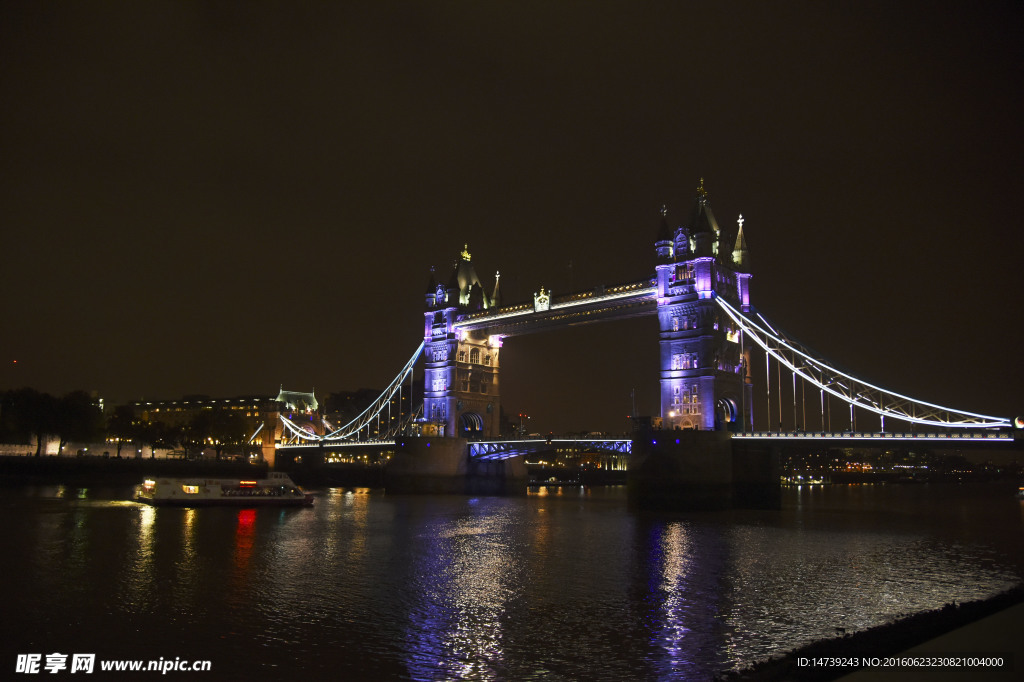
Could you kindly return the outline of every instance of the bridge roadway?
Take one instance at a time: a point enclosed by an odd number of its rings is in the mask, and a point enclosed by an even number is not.
[[[961,449],[978,447],[986,449],[996,446],[1013,447],[1022,441],[1011,431],[1000,430],[979,432],[926,433],[882,432],[779,432],[758,431],[747,433],[733,433],[731,438],[738,442],[765,444],[769,443],[810,445],[815,443],[842,444],[852,446],[889,446],[901,444],[927,444],[940,447]],[[634,440],[626,438],[611,438],[550,436],[539,438],[470,440],[468,444],[470,458],[481,461],[492,461],[563,448],[571,448],[589,451],[632,454]],[[396,447],[400,440],[345,442],[317,441],[301,444],[277,446],[279,450],[300,452],[319,449],[341,451],[356,448],[388,449]],[[672,438],[672,432],[650,433],[654,444],[660,438]]]

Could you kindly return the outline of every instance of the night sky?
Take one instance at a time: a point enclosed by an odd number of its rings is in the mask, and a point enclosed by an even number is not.
[[[719,224],[732,224],[741,212],[752,257],[752,302],[778,326],[851,373],[923,400],[998,416],[1023,415],[1020,311],[1024,158],[1024,5],[1018,2],[596,3],[38,3],[0,3],[0,186],[3,389],[27,385],[50,392],[97,391],[108,403],[201,394],[217,397],[316,389],[317,393],[385,386],[423,338],[423,301],[431,265],[444,278],[466,242],[487,287],[499,269],[505,303],[529,299],[542,285],[558,293],[652,277],[660,206],[666,204],[672,226],[686,220],[701,176]],[[623,430],[635,387],[638,413],[657,413],[657,321],[650,317],[506,340],[502,360],[502,401],[507,412],[528,411],[535,431]]]

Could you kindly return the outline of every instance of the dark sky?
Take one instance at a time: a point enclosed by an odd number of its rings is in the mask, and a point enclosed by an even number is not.
[[[859,376],[921,399],[1000,416],[1022,415],[1021,313],[1024,122],[1024,7],[1018,2],[642,3],[60,3],[0,3],[0,218],[2,222],[3,366],[0,389],[30,385],[45,391],[96,390],[110,402],[203,393],[217,397],[316,388],[318,393],[386,385],[421,340],[423,297],[431,264],[445,274],[465,242],[485,283],[500,269],[506,302],[530,297],[542,285],[559,292],[652,276],[659,207],[666,203],[674,225],[685,219],[702,176],[719,223],[732,223],[741,212],[753,260],[752,301],[785,331]],[[635,386],[639,412],[656,413],[657,331],[653,317],[507,340],[501,361],[505,410],[528,411],[537,430],[621,429]]]

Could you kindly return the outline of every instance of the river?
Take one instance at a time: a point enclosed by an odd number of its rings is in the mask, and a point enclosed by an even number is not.
[[[211,672],[187,674],[190,679],[437,680],[702,680],[817,640],[891,621],[903,615],[992,595],[1020,582],[1024,573],[1024,506],[1002,487],[868,485],[785,488],[782,510],[687,513],[638,512],[628,507],[623,487],[539,488],[522,497],[394,496],[375,489],[319,489],[312,509],[156,509],[130,502],[130,489],[41,486],[0,487],[0,574],[5,582],[2,665],[13,671],[18,654],[96,653],[96,659],[209,660]]]

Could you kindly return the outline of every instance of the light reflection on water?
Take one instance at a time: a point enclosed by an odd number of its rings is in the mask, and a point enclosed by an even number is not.
[[[147,610],[150,599],[155,595],[153,580],[155,575],[154,566],[154,526],[157,510],[148,506],[140,506],[129,525],[129,533],[126,539],[128,547],[124,564],[126,572],[118,582],[124,589],[126,594],[123,601],[128,609],[137,613]]]
[[[422,559],[411,589],[422,597],[411,607],[406,637],[409,653],[409,673],[416,679],[494,679],[503,667],[503,627],[508,603],[516,597],[520,584],[521,559],[514,547],[517,519],[506,510],[496,510],[485,500],[467,499],[457,515],[441,517],[420,532],[411,549]]]
[[[1024,571],[1024,504],[977,490],[869,486],[787,489],[783,511],[676,514],[637,513],[628,508],[622,488],[540,488],[523,497],[389,496],[376,489],[321,490],[312,509],[158,509],[125,501],[131,491],[45,487],[0,490],[0,543],[15,550],[0,557],[0,570],[12,587],[9,606],[19,619],[4,618],[3,640],[12,655],[29,651],[107,651],[111,657],[177,656],[212,659],[215,671],[319,679],[706,679],[715,671],[739,667],[818,639],[875,625],[910,613],[987,596],[1018,582]]]

